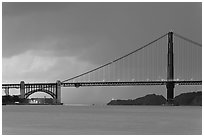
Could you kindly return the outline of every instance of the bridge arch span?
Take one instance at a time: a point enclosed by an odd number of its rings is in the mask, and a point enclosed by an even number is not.
[[[27,98],[31,95],[37,92],[43,92],[49,94],[51,96],[52,96],[53,99],[56,99],[57,98],[55,94],[52,92],[48,90],[42,89],[38,89],[30,91],[25,94],[25,98]]]

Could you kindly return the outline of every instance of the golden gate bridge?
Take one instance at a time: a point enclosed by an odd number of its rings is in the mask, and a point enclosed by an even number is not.
[[[39,92],[44,92],[52,96],[56,100],[56,104],[61,104],[61,87],[73,87],[98,86],[152,86],[157,85],[166,86],[167,90],[167,102],[171,104],[173,102],[174,94],[174,87],[178,85],[184,86],[195,85],[202,85],[202,45],[196,42],[178,34],[174,32],[169,32],[127,54],[123,56],[91,70],[73,77],[60,81],[59,80],[55,83],[26,83],[22,81],[18,84],[13,84],[9,83],[5,84],[2,84],[2,89],[9,95],[9,89],[14,88],[20,89],[20,98],[27,98],[34,93]]]

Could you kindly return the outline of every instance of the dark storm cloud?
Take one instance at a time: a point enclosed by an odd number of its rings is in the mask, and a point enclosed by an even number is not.
[[[190,35],[187,35],[197,41],[200,41],[201,28],[201,8],[199,3],[3,3],[3,57],[9,57],[26,51],[32,49],[38,50],[39,49],[48,50],[52,51],[55,56],[75,56],[83,60],[91,61],[93,63],[100,64],[105,62],[110,59],[114,59],[129,52],[141,46],[172,29],[179,33],[179,32]]]

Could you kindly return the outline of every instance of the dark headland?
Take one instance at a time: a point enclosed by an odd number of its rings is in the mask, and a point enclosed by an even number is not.
[[[134,99],[123,100],[119,99],[115,100],[111,100],[107,105],[162,105],[166,104],[166,99],[161,95],[152,94],[148,94],[148,95]],[[202,106],[202,92],[200,91],[196,92],[193,92],[183,93],[179,95],[174,98],[174,105],[189,106]]]
[[[32,98],[30,99],[22,98],[21,99],[19,95],[12,95],[14,96],[8,95],[4,95],[6,96],[2,96],[2,105],[62,105],[63,103],[60,104],[56,103],[56,100],[52,98]]]

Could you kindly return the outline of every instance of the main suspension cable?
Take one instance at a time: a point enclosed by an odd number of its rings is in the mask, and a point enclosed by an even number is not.
[[[121,57],[114,60],[103,65],[91,70],[76,76],[65,80],[61,82],[63,83],[67,81],[69,81],[77,78],[92,72],[100,69],[104,67],[120,60],[128,56],[141,50],[155,42],[161,39],[167,35],[169,33],[167,33],[163,35],[151,42],[133,51]]]

